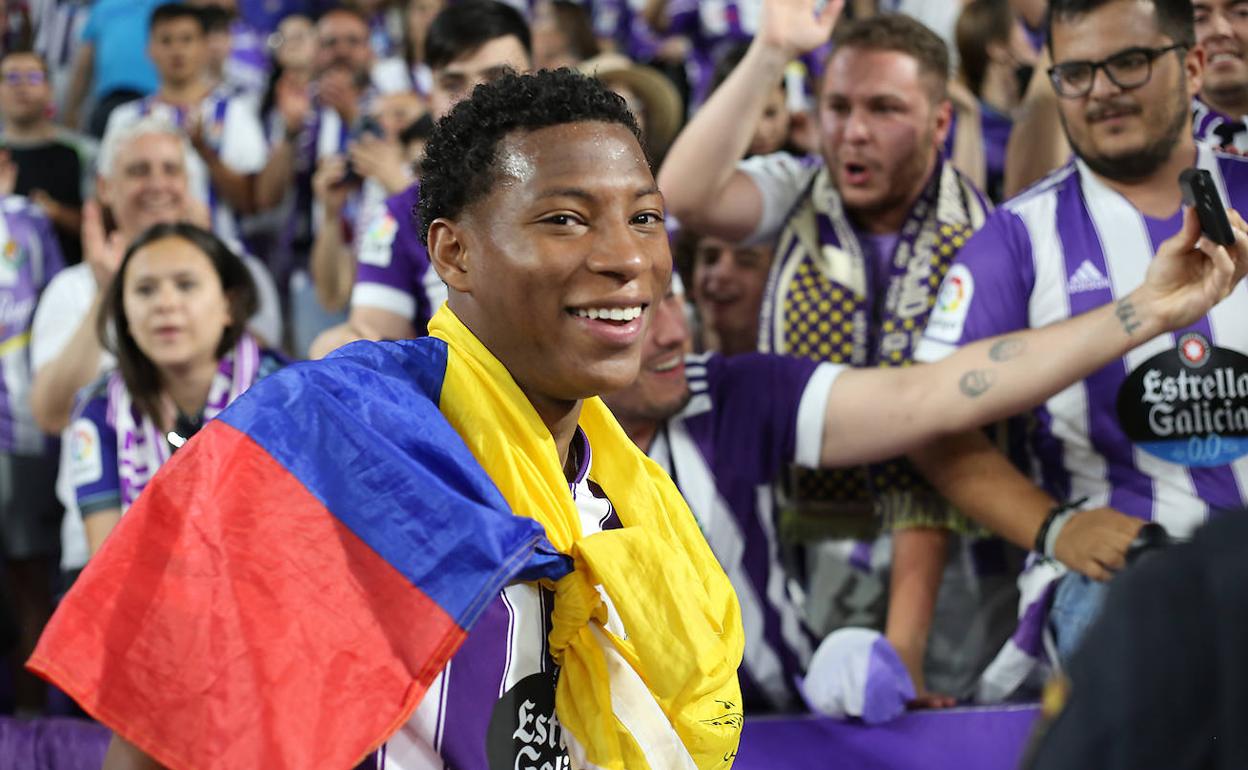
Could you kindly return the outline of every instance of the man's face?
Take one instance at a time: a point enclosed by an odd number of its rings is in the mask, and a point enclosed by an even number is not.
[[[151,30],[148,49],[153,63],[162,81],[172,85],[180,86],[201,78],[206,70],[208,59],[208,43],[202,28],[195,20],[188,18],[174,18],[158,24]]]
[[[1205,65],[1203,77],[1203,90],[1212,95],[1212,100],[1216,102],[1218,93],[1248,91],[1248,62],[1245,58],[1248,53],[1248,0],[1194,0],[1196,41],[1205,50]]]
[[[1149,81],[1128,91],[1113,83],[1102,68],[1095,72],[1090,92],[1081,98],[1058,98],[1059,113],[1068,139],[1074,151],[1097,173],[1107,178],[1127,182],[1145,179],[1169,159],[1185,132],[1189,132],[1190,95],[1200,88],[1201,54],[1192,51],[1185,57],[1182,51],[1166,53],[1152,61]],[[1055,66],[1074,61],[1099,61],[1132,48],[1164,48],[1175,43],[1158,29],[1151,4],[1132,0],[1117,0],[1078,17],[1054,20],[1050,32]]]
[[[0,111],[6,119],[18,125],[29,125],[44,119],[48,113],[51,97],[51,91],[46,72],[37,58],[30,55],[15,54],[5,57],[0,67]]]
[[[451,288],[450,306],[503,364],[534,403],[558,404],[624,388],[637,377],[649,314],[645,312],[661,299],[670,281],[672,261],[662,217],[664,205],[639,143],[626,128],[613,124],[582,122],[512,134],[500,142],[492,192],[466,207],[455,223],[436,220],[434,226],[456,234],[461,272],[442,276]],[[440,232],[430,234],[430,248],[438,259]]]
[[[316,65],[318,73],[335,66],[347,67],[359,78],[367,77],[373,64],[373,53],[369,41],[369,31],[367,25],[353,14],[342,12],[330,12],[321,18],[317,25],[317,42]]]
[[[446,115],[457,102],[471,94],[476,85],[493,81],[507,72],[523,74],[530,70],[530,61],[521,41],[511,34],[488,41],[478,48],[454,60],[441,69],[433,73],[433,85],[430,95],[430,108],[435,121]]]
[[[118,149],[111,175],[100,180],[100,196],[111,210],[121,231],[132,237],[155,224],[178,221],[187,217],[190,200],[186,175],[183,145],[176,137],[168,134],[147,134],[134,137]]]
[[[902,52],[846,48],[832,55],[821,89],[819,112],[822,152],[846,208],[861,220],[897,219],[904,216],[927,182],[949,127],[949,103],[933,103],[930,78],[922,73],[916,59]]]
[[[693,283],[693,297],[702,321],[722,342],[730,338],[735,342],[753,337],[748,347],[753,348],[756,343],[761,304],[772,256],[771,250],[765,246],[748,248],[736,247],[714,238],[706,237],[699,242],[694,254]]]
[[[638,422],[655,423],[664,421],[676,414],[688,403],[691,395],[684,364],[686,350],[689,340],[689,332],[681,297],[670,292],[655,306],[642,346],[640,371],[635,381],[627,387],[605,397],[605,401],[617,418],[625,425]]]

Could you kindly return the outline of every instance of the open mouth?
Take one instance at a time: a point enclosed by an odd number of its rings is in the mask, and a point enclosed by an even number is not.
[[[1242,57],[1238,52],[1224,51],[1220,51],[1215,53],[1210,53],[1207,60],[1208,65],[1215,65],[1226,62],[1238,62],[1242,61]]]
[[[639,318],[644,311],[645,305],[637,305],[626,307],[602,308],[570,308],[568,312],[575,316],[594,321],[601,321],[614,324],[624,325]]]
[[[870,169],[866,164],[855,162],[848,162],[843,165],[845,181],[852,185],[866,184],[870,179],[871,175]]]

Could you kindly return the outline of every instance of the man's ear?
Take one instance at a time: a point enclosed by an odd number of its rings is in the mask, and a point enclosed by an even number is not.
[[[467,294],[471,293],[471,276],[469,254],[464,232],[458,224],[447,219],[439,218],[430,224],[427,241],[427,247],[431,263],[437,273],[450,289]]]

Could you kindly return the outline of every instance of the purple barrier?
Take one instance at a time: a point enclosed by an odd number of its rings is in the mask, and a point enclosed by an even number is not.
[[[85,720],[69,718],[47,718],[28,720],[0,717],[0,767],[28,770],[97,770],[101,767],[110,737],[110,732],[101,725]]]
[[[857,770],[1011,770],[1017,767],[1039,709],[1035,705],[914,712],[886,725],[872,726],[820,717],[755,717],[747,720],[734,770],[824,770],[842,768]],[[0,767],[28,770],[96,770],[101,766],[110,735],[106,728],[85,720],[62,718],[23,720],[0,717]]]
[[[747,717],[734,770],[827,770],[840,767],[855,770],[1011,770],[1017,767],[1040,709],[1034,705],[911,712],[888,724],[875,726],[821,717]]]

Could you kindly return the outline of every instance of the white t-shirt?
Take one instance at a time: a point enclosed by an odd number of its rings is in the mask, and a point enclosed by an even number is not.
[[[778,237],[787,217],[822,165],[817,159],[797,157],[786,152],[751,157],[739,162],[736,168],[748,176],[758,189],[763,201],[763,211],[757,228],[741,244],[750,246],[771,242]]]

